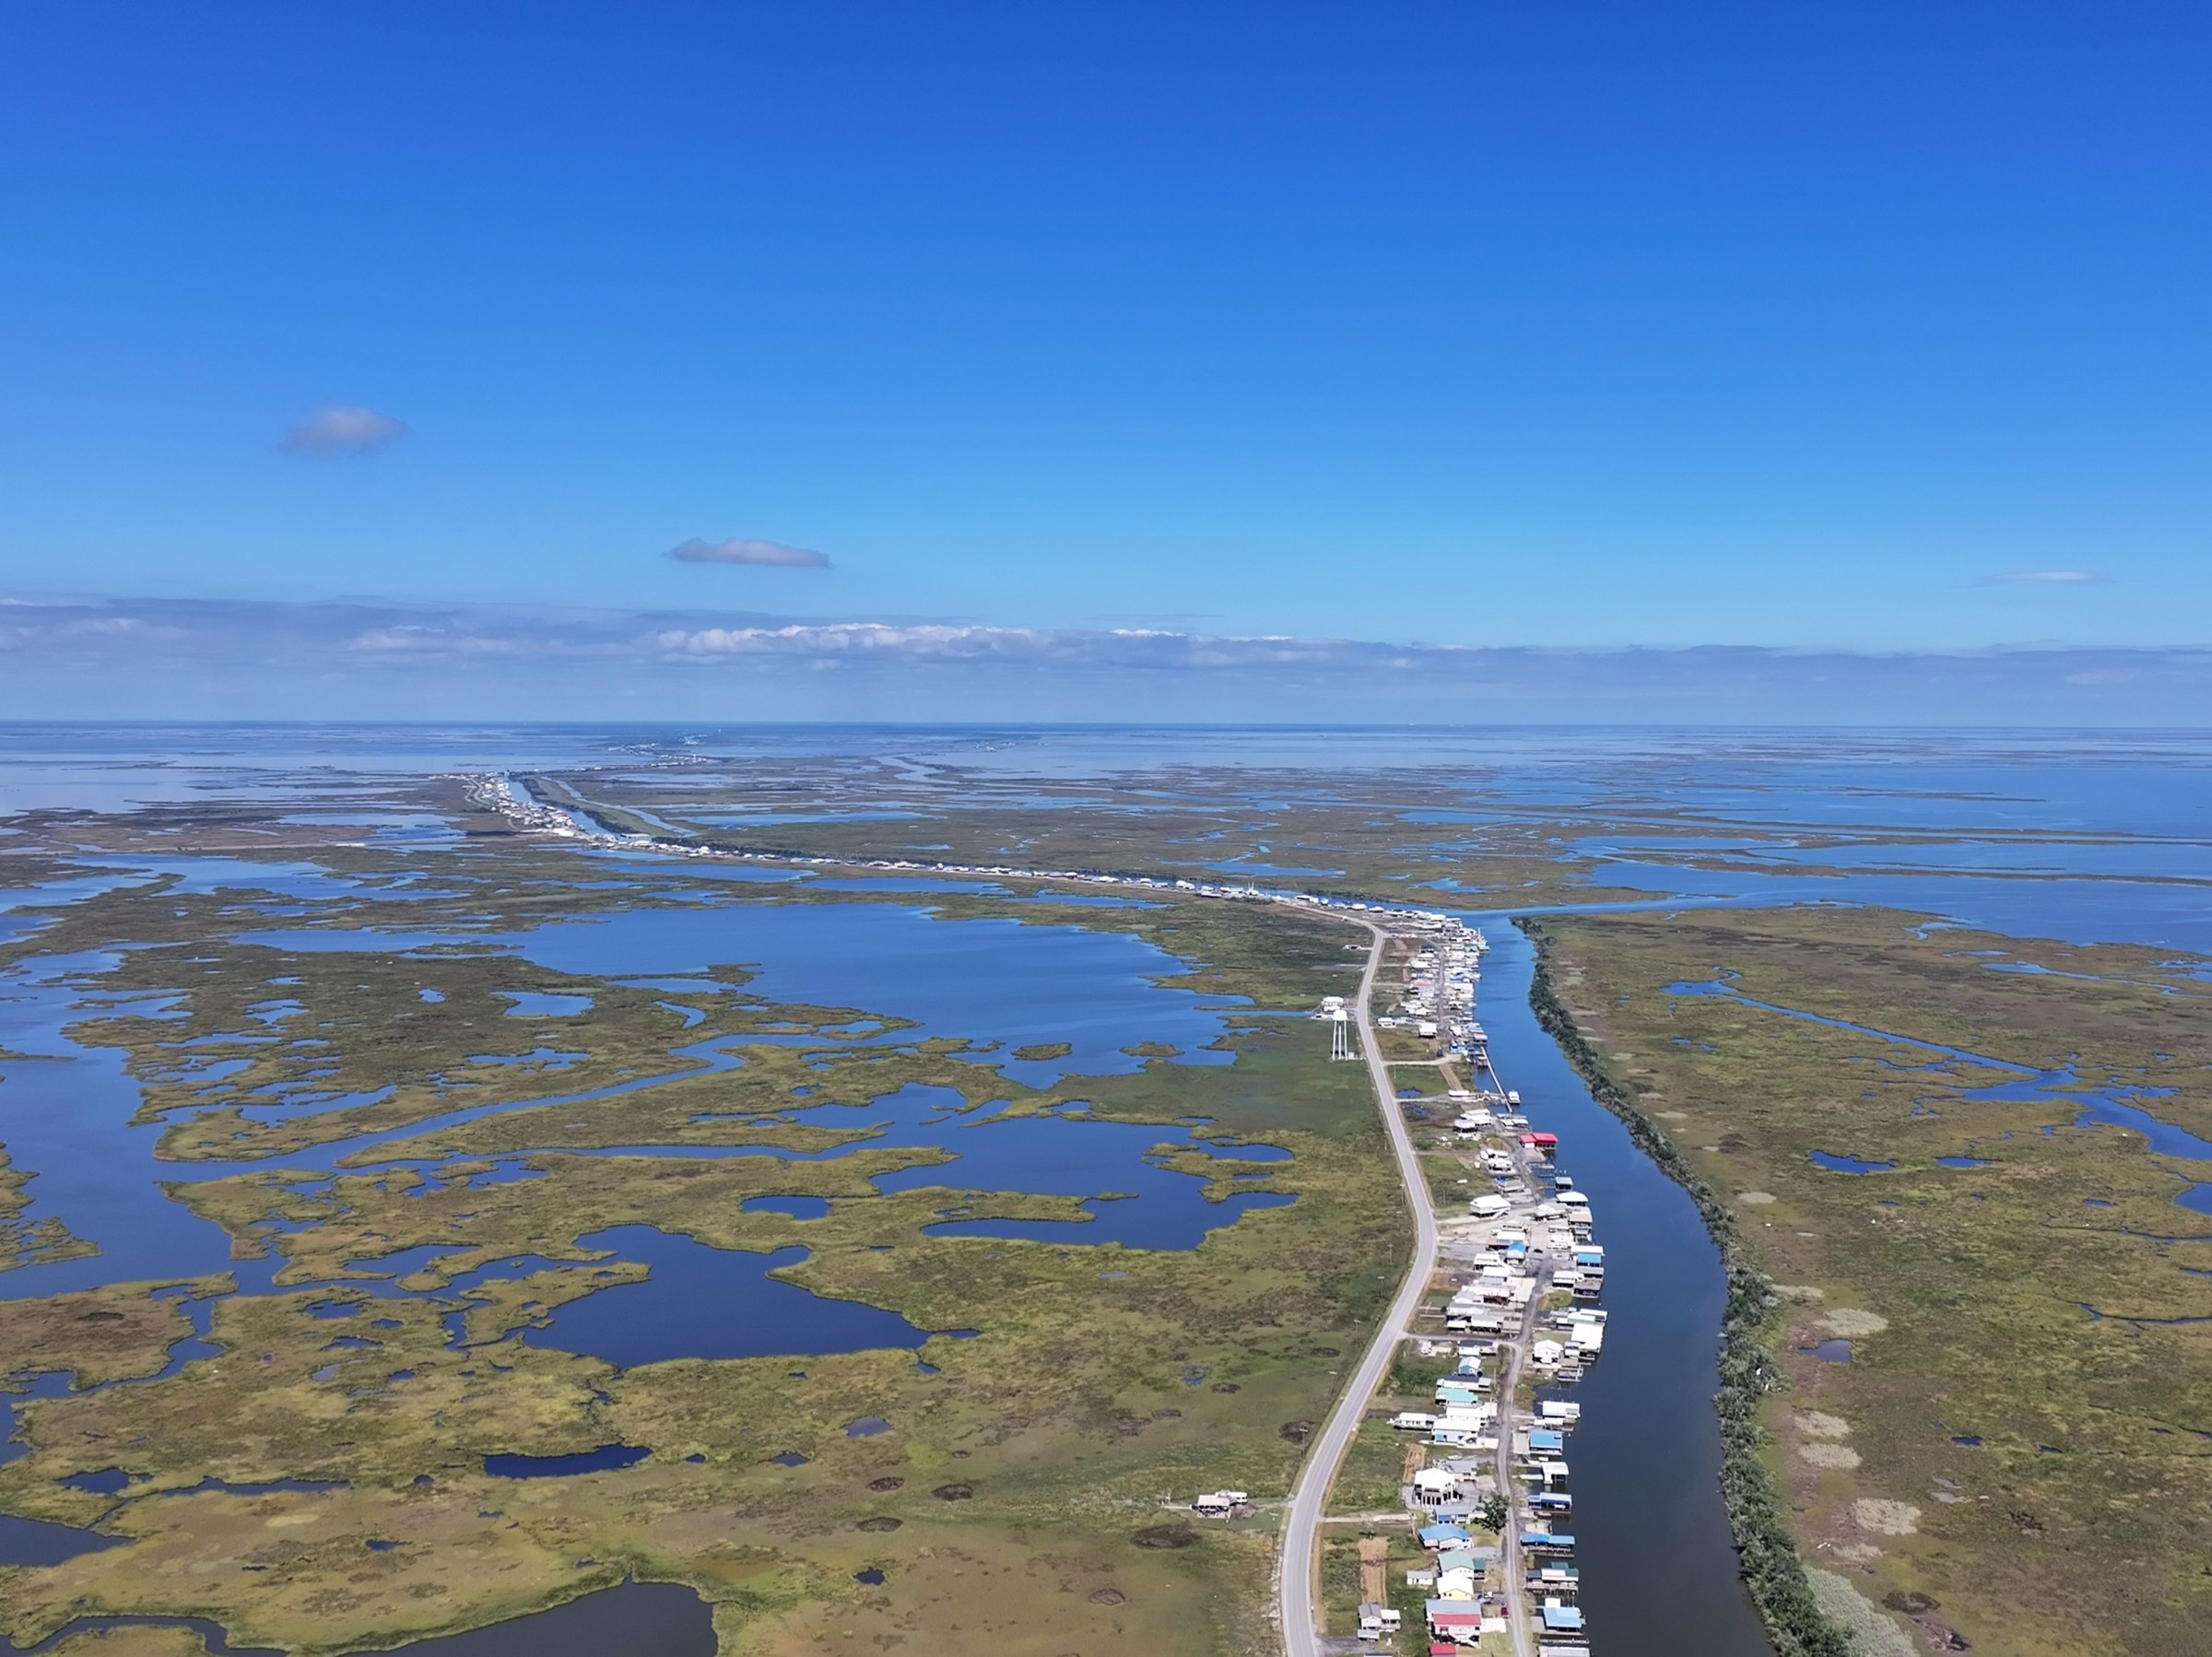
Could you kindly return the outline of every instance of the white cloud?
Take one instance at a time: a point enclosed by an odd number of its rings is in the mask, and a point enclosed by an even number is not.
[[[288,430],[279,447],[286,452],[331,457],[373,454],[405,434],[406,427],[396,418],[367,407],[332,405],[318,407]]]
[[[653,635],[653,642],[663,650],[689,655],[775,654],[823,655],[894,654],[919,657],[1039,656],[1051,653],[1053,641],[1063,636],[1031,629],[935,624],[904,625],[858,622],[665,630]]]
[[[650,645],[670,656],[699,659],[770,656],[925,664],[948,662],[1145,669],[1354,668],[1376,665],[1379,654],[1398,655],[1394,647],[1326,639],[1212,636],[1145,629],[1104,630],[1033,629],[966,624],[832,622],[662,629],[649,636]]]
[[[713,608],[652,611],[394,602],[364,597],[315,604],[14,594],[0,611],[0,699],[11,707],[74,706],[128,684],[134,710],[162,710],[220,691],[222,707],[282,717],[300,711],[289,689],[343,665],[358,714],[386,716],[393,706],[549,709],[593,718],[635,692],[689,716],[708,704],[817,716],[825,705],[865,718],[1004,718],[1015,708],[1053,717],[1288,720],[1740,721],[1747,709],[1768,723],[2198,723],[2212,694],[2212,648],[1974,650],[1880,653],[1717,647],[1673,650],[1473,647],[1312,637],[1212,635],[1143,625],[1117,630],[1014,627],[901,617],[841,620]],[[832,704],[807,702],[805,683],[834,687]]]
[[[2110,668],[2070,673],[2065,676],[2064,682],[2068,685],[2081,687],[2119,686],[2136,683],[2144,676],[2138,672],[2131,669]]]
[[[1980,584],[1988,585],[2077,586],[2105,584],[2108,578],[2094,572],[2073,570],[2043,570],[2007,572],[1988,577]]]
[[[410,654],[439,657],[575,653],[579,647],[566,639],[524,639],[462,629],[401,624],[368,629],[345,641],[347,649],[376,655]]]
[[[820,552],[765,540],[736,537],[712,542],[695,537],[686,540],[665,555],[675,560],[694,563],[717,563],[790,568],[830,568],[831,560]]]
[[[400,626],[366,630],[347,641],[347,648],[363,651],[384,652],[417,650],[433,642],[434,637],[429,630],[418,627]]]

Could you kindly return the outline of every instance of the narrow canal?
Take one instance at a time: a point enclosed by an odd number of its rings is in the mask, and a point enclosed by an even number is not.
[[[1719,1253],[1688,1195],[1636,1148],[1620,1122],[1594,1099],[1529,1007],[1534,947],[1504,913],[1465,914],[1488,938],[1476,1012],[1504,1085],[1518,1090],[1532,1127],[1559,1134],[1559,1167],[1590,1197],[1597,1240],[1605,1246],[1606,1332],[1603,1357],[1567,1394],[1583,1404],[1582,1418],[1568,1446],[1574,1501],[1572,1526],[1592,1648],[1603,1657],[1772,1657],[1772,1649],[1744,1589],[1719,1487],[1721,1443],[1713,1404],[1724,1282]]]

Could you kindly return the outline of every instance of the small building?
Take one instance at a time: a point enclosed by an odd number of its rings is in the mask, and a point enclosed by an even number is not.
[[[1427,1601],[1425,1606],[1426,1618],[1431,1633],[1452,1639],[1458,1644],[1475,1644],[1481,1639],[1483,1616],[1474,1602],[1467,1600],[1452,1600],[1440,1597]]]
[[[1359,1639],[1381,1639],[1395,1633],[1402,1624],[1402,1614],[1394,1607],[1373,1603],[1363,1603],[1359,1605],[1357,1614]]]
[[[1469,1531],[1465,1527],[1456,1523],[1439,1522],[1422,1528],[1418,1533],[1418,1538],[1424,1546],[1431,1548],[1444,1548],[1467,1543],[1471,1538]]]

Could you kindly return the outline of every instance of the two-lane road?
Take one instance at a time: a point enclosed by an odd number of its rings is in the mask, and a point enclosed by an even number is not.
[[[1347,1380],[1334,1411],[1313,1441],[1287,1506],[1277,1569],[1278,1616],[1288,1657],[1319,1657],[1317,1606],[1318,1533],[1331,1485],[1368,1405],[1412,1321],[1431,1275],[1439,1249],[1439,1232],[1425,1179],[1371,1022],[1370,1003],[1383,956],[1387,935],[1382,928],[1367,923],[1373,941],[1353,1008],[1365,1060],[1415,1222],[1415,1240],[1406,1275],[1357,1369]]]

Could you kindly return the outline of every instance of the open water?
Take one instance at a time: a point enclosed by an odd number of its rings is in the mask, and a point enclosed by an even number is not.
[[[1228,793],[1257,812],[1288,799],[1391,802],[1394,777],[1460,789],[1465,807],[1403,810],[1409,838],[1575,808],[1605,811],[1616,828],[1560,840],[1559,855],[1598,855],[1592,884],[1651,894],[1622,908],[1822,901],[1890,904],[2009,937],[2140,944],[2191,956],[2212,954],[2212,735],[2194,732],[1473,731],[978,727],[0,727],[0,814],[40,805],[123,810],[140,803],[285,797],[304,813],[347,814],[388,843],[435,831],[373,800],[378,780],[465,769],[696,766],[709,793],[716,767],[853,760],[972,780],[1000,804],[1079,807],[1084,781],[1173,803]],[[1528,947],[1502,912],[1473,915],[1492,940],[1479,1011],[1501,1074],[1563,1143],[1560,1164],[1594,1200],[1608,1260],[1606,1353],[1576,1392],[1586,1409],[1571,1448],[1585,1608],[1603,1657],[1758,1657],[1769,1648],[1742,1594],[1716,1485],[1720,1446],[1711,1407],[1721,1290],[1718,1257],[1689,1203],[1584,1090],[1526,1010]],[[807,919],[733,924],[727,910],[633,913],[504,938],[530,958],[570,969],[679,980],[715,961],[761,960],[765,993],[916,1017],[927,1030],[1005,1042],[1074,1040],[1077,1053],[1022,1073],[1025,1081],[1130,1063],[1122,1047],[1159,1040],[1200,1064],[1227,1008],[1149,981],[1171,966],[1073,929],[934,921],[915,909],[873,905],[769,911]],[[34,1200],[110,1250],[105,1262],[33,1268],[0,1278],[0,1296],[212,1271],[224,1239],[153,1184],[149,1131],[127,1125],[136,1095],[112,1052],[70,1042],[64,962],[42,961],[0,983],[0,1048],[57,1056],[0,1085],[0,1137],[39,1175]],[[1189,1248],[1205,1223],[1234,1223],[1236,1205],[1203,1205],[1196,1180],[1160,1169],[1080,1115],[1013,1123],[888,1098],[877,1106],[889,1134],[935,1134],[962,1161],[898,1180],[1134,1198],[1094,1205],[1065,1239]],[[503,1657],[510,1650],[701,1651],[703,1616],[651,1589],[668,1632],[649,1646],[563,1633],[650,1592],[638,1584],[495,1629],[417,1648],[427,1657]],[[655,1317],[622,1318],[611,1289],[570,1338],[641,1362],[671,1347]],[[2204,1154],[2146,1097],[2086,1099],[2082,1123],[2134,1126],[2178,1157]],[[674,1281],[716,1252],[656,1232],[608,1244]],[[290,887],[303,901],[326,895],[330,876],[252,863],[190,876]],[[817,952],[798,934],[828,912],[845,932]],[[1992,1085],[2052,1088],[2065,1077],[1995,1074]],[[242,1292],[265,1291],[274,1263],[241,1268]],[[1295,867],[1326,868],[1325,848],[1304,843]],[[911,1326],[861,1338],[909,1346]],[[1097,1153],[1095,1187],[1070,1179]],[[2212,1211],[2209,1182],[2182,1201]],[[1450,904],[1449,887],[1406,895]],[[909,801],[836,813],[905,811]]]

